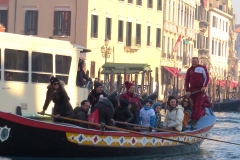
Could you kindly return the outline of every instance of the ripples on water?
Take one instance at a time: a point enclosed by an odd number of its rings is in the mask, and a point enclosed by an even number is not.
[[[182,155],[171,156],[167,157],[152,156],[142,157],[134,157],[128,158],[130,157],[114,158],[96,158],[94,159],[101,160],[129,160],[127,159],[136,160],[183,160],[187,159],[196,160],[206,160],[204,159],[213,160],[219,160],[236,159],[240,159],[240,146],[229,144],[218,142],[207,140],[205,140],[198,151]],[[215,113],[217,120],[213,128],[210,133],[210,138],[226,141],[237,143],[240,143],[240,113]],[[43,158],[10,158],[13,160],[43,160]],[[59,159],[45,159],[44,157],[44,160],[78,160],[76,159],[71,159],[67,158]],[[94,160],[92,159],[85,159],[88,160]],[[2,160],[1,157],[0,160]]]

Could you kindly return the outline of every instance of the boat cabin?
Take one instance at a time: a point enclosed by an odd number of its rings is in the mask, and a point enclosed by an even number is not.
[[[69,43],[71,42],[66,41],[29,36],[0,32],[0,90],[1,94],[0,99],[1,104],[0,109],[2,111],[16,113],[16,106],[22,107],[21,108],[23,116],[31,117],[38,115],[37,112],[41,111],[45,100],[47,88],[51,74],[65,82],[65,88],[70,98],[70,102],[73,107],[78,106],[81,101],[87,98],[88,93],[87,89],[76,86],[76,79],[78,64],[80,53],[85,48]],[[51,113],[53,105],[53,103],[51,102],[46,113]]]

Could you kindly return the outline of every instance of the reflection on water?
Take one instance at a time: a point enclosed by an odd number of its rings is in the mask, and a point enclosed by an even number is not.
[[[213,160],[217,160],[236,159],[240,159],[240,146],[224,143],[217,142],[215,141],[205,140],[198,151],[187,154],[164,157],[162,157],[157,155],[155,156],[128,157],[110,158],[112,157],[106,158],[85,158],[82,160],[95,160],[93,159],[102,160],[129,160],[127,159],[134,160],[183,160],[187,159],[196,160],[206,160],[204,159]],[[240,114],[238,113],[215,113],[217,120],[215,125],[211,131],[210,134],[210,138],[226,141],[237,143],[240,143]],[[0,157],[0,160],[11,160],[9,159],[16,160],[77,160],[82,158],[17,158],[11,157],[10,159],[6,158],[7,159],[1,159]]]

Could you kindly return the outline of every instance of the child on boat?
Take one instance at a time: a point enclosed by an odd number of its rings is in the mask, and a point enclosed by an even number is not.
[[[161,128],[163,124],[163,122],[161,122],[161,116],[160,112],[161,108],[161,104],[159,101],[157,104],[156,102],[153,106],[153,108],[155,112],[156,119],[154,127],[157,128]]]
[[[186,130],[186,128],[188,124],[189,118],[191,117],[192,113],[192,109],[193,103],[191,99],[186,97],[185,96],[181,104],[184,109],[184,116],[183,123],[183,127],[182,131]]]
[[[140,111],[139,121],[139,125],[142,125],[146,127],[154,127],[156,118],[154,110],[152,108],[152,104],[153,104],[152,100],[148,99],[147,101],[146,99],[146,104]]]
[[[177,98],[174,96],[169,96],[167,103],[169,107],[169,108],[166,115],[165,120],[163,124],[163,126],[162,128],[170,130],[182,131],[182,124],[184,116],[184,112],[183,114],[184,108],[182,106],[177,104]]]

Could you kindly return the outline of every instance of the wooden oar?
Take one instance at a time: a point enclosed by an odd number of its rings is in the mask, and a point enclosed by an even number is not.
[[[168,132],[177,134],[187,136],[198,138],[209,140],[214,141],[225,143],[237,145],[240,145],[239,143],[236,143],[224,141],[210,138],[198,136],[182,132],[173,131],[165,129],[157,128],[152,128],[153,130],[160,131]],[[121,122],[119,121],[115,121],[115,123],[127,125],[132,126],[143,128],[150,130],[149,129],[149,127],[147,127],[139,125],[128,123]]]
[[[197,93],[201,91],[202,90],[198,90],[194,92],[189,93],[191,94],[190,95],[196,94]],[[186,95],[181,96],[177,97],[177,99],[180,99],[186,97]],[[160,104],[166,104],[168,102],[166,101],[162,103]]]
[[[109,126],[104,124],[99,124],[91,122],[81,120],[65,117],[59,116],[58,118],[70,121],[82,123],[96,126],[100,127],[104,126],[106,128],[119,131],[123,131],[125,132],[137,134],[149,137],[151,137],[167,140],[180,143],[184,144],[191,145],[191,143],[187,142],[180,141],[166,138],[159,136],[152,135],[144,133],[133,131],[121,128]],[[53,116],[54,115],[48,114],[43,114],[49,116]],[[39,112],[37,113],[42,115],[44,115]]]

